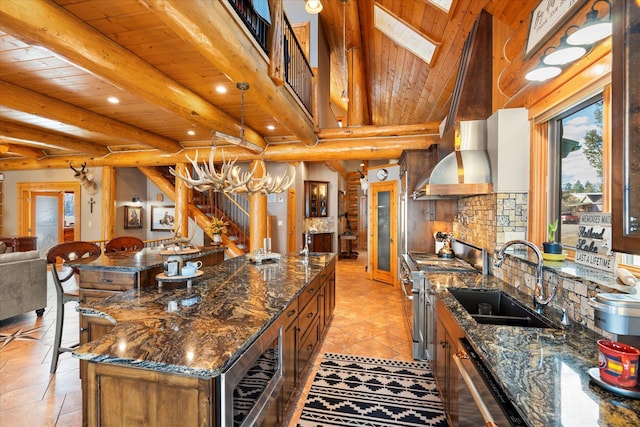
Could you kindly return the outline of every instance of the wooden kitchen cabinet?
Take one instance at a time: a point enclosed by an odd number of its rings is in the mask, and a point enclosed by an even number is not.
[[[310,233],[309,252],[333,252],[333,233]],[[305,234],[303,232],[303,243],[305,238]]]
[[[215,426],[215,391],[214,380],[182,375],[169,374],[153,370],[134,368],[127,366],[89,362],[88,375],[92,379],[88,392],[88,426],[124,426],[143,425],[162,426]]]
[[[402,251],[423,252],[435,253],[435,242],[432,237],[436,231],[449,231],[435,228],[434,221],[443,221],[450,222],[457,212],[457,200],[413,200],[412,193],[425,174],[431,171],[437,160],[437,150],[433,148],[428,150],[404,150],[399,160],[402,202],[404,211],[401,220],[403,224],[401,229],[403,241]]]
[[[24,252],[38,249],[37,248],[37,236],[0,236],[0,242],[4,242],[8,248],[12,248],[12,252]]]
[[[285,405],[299,385],[298,376],[297,350],[298,346],[298,299],[295,299],[287,308],[284,313],[283,326],[283,393]]]
[[[305,195],[305,217],[309,218],[312,217],[324,217],[328,216],[328,182],[320,181],[304,181]]]
[[[458,376],[456,366],[452,356],[459,351],[459,340],[464,337],[464,334],[440,299],[436,299],[436,323],[435,328],[436,348],[434,357],[435,375],[445,411],[450,425],[458,425],[457,401],[458,397],[457,389],[458,385]]]
[[[613,14],[614,20],[612,40],[613,44],[612,49],[612,164],[617,166],[612,168],[611,196],[612,200],[612,247],[617,251],[636,254],[640,253],[640,145],[638,141],[640,137],[640,82],[635,71],[640,67],[640,38],[637,29],[640,24],[640,4],[631,0],[619,0],[613,3]]]

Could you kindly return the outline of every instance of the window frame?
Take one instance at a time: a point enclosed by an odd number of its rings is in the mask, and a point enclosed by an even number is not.
[[[581,86],[568,87],[569,83],[557,91],[555,96],[551,99],[547,97],[529,107],[529,115],[532,121],[531,142],[531,162],[529,204],[529,239],[539,246],[546,240],[546,228],[548,223],[557,217],[557,213],[553,211],[549,203],[550,195],[550,177],[554,171],[556,159],[550,164],[550,155],[551,121],[578,105],[601,94],[603,101],[603,180],[602,184],[603,192],[602,208],[604,212],[611,212],[611,164],[612,160],[611,145],[612,116],[611,111],[611,75],[610,68],[605,74],[595,72],[592,68],[598,65],[594,64],[583,72],[582,76],[590,74],[595,77]],[[640,275],[640,267],[624,263],[620,258],[623,254],[619,254],[620,259],[619,266],[627,269],[637,276]],[[566,248],[568,255],[567,259],[573,261],[575,257],[575,250]]]
[[[566,118],[598,102],[602,102],[604,115],[604,95],[603,91],[599,91],[549,119],[549,150],[548,155],[549,173],[548,177],[547,200],[547,223],[553,222],[557,218],[559,227],[556,236],[561,235],[562,224],[560,219],[562,210],[560,201],[562,192],[561,185],[561,169],[562,159],[560,158],[561,148],[560,135],[561,127],[560,122]],[[605,172],[604,163],[608,160],[604,158],[605,153],[604,144],[604,116],[603,118],[603,162],[602,193],[603,199],[610,188],[605,188]],[[572,259],[575,254],[575,249],[563,245],[564,249],[571,252]],[[603,203],[602,212],[611,212],[610,202],[607,209]]]

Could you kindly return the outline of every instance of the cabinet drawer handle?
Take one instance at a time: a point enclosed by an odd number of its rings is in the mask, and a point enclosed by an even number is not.
[[[80,329],[80,333],[83,333],[88,331],[88,328],[81,327]]]
[[[315,292],[315,288],[310,288],[308,292],[311,293]]]
[[[307,351],[311,351],[313,348],[313,344],[310,344],[309,346],[308,344]]]
[[[311,311],[310,313],[308,313],[306,317],[309,318],[313,317],[314,315],[313,311],[312,313]]]
[[[113,281],[112,279],[101,278],[99,281],[102,283],[110,284],[114,282]]]
[[[294,315],[296,311],[297,310],[293,309],[291,310],[287,313],[287,317],[290,317]]]

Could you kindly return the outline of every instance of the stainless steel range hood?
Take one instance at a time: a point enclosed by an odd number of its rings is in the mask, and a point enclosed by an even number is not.
[[[463,197],[482,194],[488,194],[492,192],[491,165],[487,149],[487,132],[485,120],[471,120],[458,122],[447,131],[438,145],[438,156],[441,160],[419,180],[412,194],[413,200],[425,200],[456,197]]]

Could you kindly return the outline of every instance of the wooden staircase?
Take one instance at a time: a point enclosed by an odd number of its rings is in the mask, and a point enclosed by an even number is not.
[[[250,236],[225,216],[229,224],[227,234],[222,234],[222,242],[227,248],[224,254],[230,258],[240,256],[245,254],[247,250],[246,242]],[[175,184],[175,178],[168,171],[168,167],[138,167],[140,171],[175,203],[176,199]],[[203,212],[200,207],[193,203],[194,194],[199,198],[198,194],[205,194],[191,190],[192,194],[189,199],[188,212],[188,216],[195,221],[197,226],[204,230],[209,222],[212,214],[207,212]],[[205,230],[205,236],[212,240],[214,236],[208,235]],[[222,211],[213,211],[218,215]],[[241,240],[239,236],[243,236]]]

